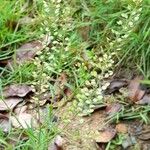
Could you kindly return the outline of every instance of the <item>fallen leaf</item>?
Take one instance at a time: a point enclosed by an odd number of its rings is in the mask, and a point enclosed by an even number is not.
[[[123,140],[122,145],[123,149],[126,149],[131,146],[136,144],[137,142],[136,143],[136,138],[133,136],[128,136]]]
[[[59,76],[57,80],[56,78],[56,81],[54,85],[55,93],[55,100],[53,101],[57,101],[63,98],[64,92],[66,88],[65,86],[67,83],[67,75],[64,73],[63,72],[60,76],[60,78]]]
[[[18,106],[14,109],[14,113],[17,114],[23,113],[27,110],[28,106],[26,105],[22,106]]]
[[[89,39],[89,35],[91,28],[90,26],[83,26],[85,27],[80,27],[78,30],[80,35],[84,41],[88,41]]]
[[[14,116],[12,116],[11,115],[10,120],[12,124],[15,128],[25,128],[26,129],[27,128],[36,127],[37,123],[35,119],[33,119],[35,118],[31,116],[33,115],[23,112],[25,113],[21,113],[17,116],[18,115]]]
[[[126,87],[128,85],[128,81],[123,79],[118,80],[120,79],[117,80],[116,78],[115,80],[111,81],[109,87],[108,85],[107,91],[109,94],[113,93],[117,91],[119,91],[119,89],[123,88],[121,87]]]
[[[126,124],[120,123],[116,125],[116,131],[119,133],[123,133],[124,134],[128,132],[128,129]]]
[[[45,93],[36,94],[31,98],[27,101],[30,102],[33,104],[39,104],[37,105],[42,106],[46,104],[46,102],[49,102],[50,103],[52,98],[51,94],[49,92],[45,92]]]
[[[118,103],[113,103],[115,104],[111,104],[106,107],[106,111],[107,115],[113,115],[119,112],[120,110],[121,112],[121,110],[123,106],[124,105],[122,105]]]
[[[24,100],[21,98],[9,97],[11,98],[3,99],[5,100],[0,100],[0,111],[6,111],[11,110],[18,104]]]
[[[95,139],[97,143],[107,143],[111,141],[116,135],[116,133],[117,133],[115,129],[108,127],[110,128],[105,129],[102,131],[100,131],[98,135]]]
[[[26,43],[23,45],[18,49],[17,49],[14,58],[15,56],[15,60],[13,59],[9,60],[7,66],[7,67],[12,68],[14,64],[14,63],[18,63],[19,64],[24,62],[27,61],[31,60],[36,56],[37,52],[43,50],[46,46],[50,44],[50,36],[48,35],[46,35],[43,39],[29,42],[30,43]]]
[[[31,87],[27,85],[21,85],[16,84],[12,85],[5,87],[3,91],[3,95],[5,98],[10,97],[16,96],[20,97],[24,97],[29,93],[34,91],[35,90]]]
[[[135,79],[131,80],[130,84],[129,85],[129,96],[128,96],[130,100],[133,100],[131,101],[136,102],[142,99],[145,93],[145,91],[140,89],[140,82],[142,78],[140,77],[136,77]]]
[[[55,139],[53,143],[49,146],[48,150],[63,150],[64,140],[61,136],[58,135]]]
[[[145,94],[147,95],[143,95],[145,96],[140,100],[135,103],[137,104],[141,104],[142,105],[146,104],[150,104],[150,94]]]
[[[150,140],[150,129],[146,129],[140,132],[142,133],[138,134],[136,135],[138,135],[137,138],[141,140]]]
[[[1,114],[0,115],[0,130],[1,128],[3,132],[4,131],[6,133],[10,130],[11,126],[9,122],[9,120],[8,116]]]

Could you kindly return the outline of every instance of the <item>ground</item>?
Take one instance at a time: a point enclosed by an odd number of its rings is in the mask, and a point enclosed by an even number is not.
[[[43,150],[47,149],[52,150],[88,150],[105,150],[133,149],[150,150],[149,126],[150,96],[149,65],[150,51],[149,42],[150,32],[149,28],[150,24],[149,13],[150,15],[149,0],[131,0],[127,1],[123,0],[105,0],[91,0],[87,1],[83,0],[27,0],[8,0],[6,1],[0,0],[0,67],[0,145],[0,149],[17,150],[24,149],[22,150],[36,149]]]

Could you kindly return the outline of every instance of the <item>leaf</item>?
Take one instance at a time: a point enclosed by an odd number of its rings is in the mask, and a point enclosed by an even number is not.
[[[16,128],[23,128],[28,129],[26,128],[31,128],[33,126],[34,128],[37,124],[36,120],[32,116],[31,114],[27,113],[23,112],[25,113],[21,113],[17,116],[18,115],[14,116],[11,116],[10,118],[12,125]]]
[[[0,100],[0,111],[6,111],[11,110],[19,103],[23,101],[23,100],[24,99],[20,98],[11,97],[3,100]]]
[[[145,96],[140,100],[135,103],[137,104],[141,104],[142,105],[146,104],[150,104],[150,94],[145,94],[147,95],[143,95]]]
[[[7,65],[9,68],[13,67],[13,66],[15,62],[19,64],[22,63],[26,62],[24,61],[29,61],[33,59],[36,55],[37,52],[43,50],[46,46],[50,44],[50,38],[47,34],[43,39],[29,42],[30,43],[26,43],[20,47],[20,48],[16,50],[16,53],[14,57],[15,59],[16,60],[12,59],[10,60]]]
[[[142,134],[141,132],[139,136],[138,134],[138,138],[141,140],[150,140],[150,130],[144,130],[146,131],[142,131]]]
[[[145,126],[144,126],[143,130],[139,133],[137,135],[138,139],[143,140],[143,141],[150,140],[150,129],[149,125]]]
[[[120,112],[123,106],[122,105],[118,103],[114,103],[114,104],[109,105],[106,107],[106,111],[107,115],[113,115],[119,112],[119,110]]]
[[[65,90],[65,86],[67,83],[67,75],[64,73],[62,73],[57,79],[54,85],[55,93],[55,101],[57,101],[63,97]]]
[[[14,110],[15,114],[17,114],[24,113],[27,109],[27,105],[21,106],[17,105],[17,106]]]
[[[116,92],[117,90],[118,92],[120,88],[121,89],[123,87],[124,87],[128,85],[128,81],[126,80],[122,80],[124,79],[116,80],[116,79],[112,81],[111,82],[108,88],[107,87],[107,92],[110,94]]]
[[[133,136],[125,136],[127,137],[123,140],[122,145],[123,149],[126,149],[131,146],[136,144],[137,143],[135,137]]]
[[[145,93],[146,92],[140,89],[140,85],[141,77],[136,77],[135,79],[131,80],[130,84],[129,85],[129,96],[128,96],[130,99],[131,100],[134,102],[138,101],[142,99]]]
[[[3,131],[7,133],[10,129],[10,126],[9,119],[6,115],[0,114],[0,127],[2,130]]]
[[[55,139],[53,143],[49,146],[48,150],[63,150],[63,147],[64,141],[62,137],[58,135]]]
[[[116,131],[119,133],[123,133],[124,134],[128,132],[128,129],[126,124],[120,123],[116,125]]]
[[[102,131],[100,131],[98,135],[95,139],[97,143],[107,143],[111,141],[116,135],[116,130],[112,128],[108,127],[110,128],[105,129]]]
[[[3,95],[5,98],[8,97],[18,96],[19,97],[24,97],[29,93],[34,91],[35,90],[31,87],[27,85],[21,85],[16,84],[12,85],[5,87],[3,91]]]

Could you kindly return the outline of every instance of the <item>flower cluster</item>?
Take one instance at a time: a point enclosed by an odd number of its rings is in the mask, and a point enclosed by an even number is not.
[[[85,64],[86,63],[79,63],[79,62],[75,65],[80,68],[79,69],[83,68],[84,69],[88,72],[89,71],[90,77],[89,77],[90,79],[85,81],[85,83],[78,94],[76,96],[76,100],[73,102],[75,109],[78,109],[80,115],[82,116],[90,114],[98,107],[100,107],[104,105],[103,96],[104,91],[106,90],[109,85],[109,82],[106,82],[105,79],[107,79],[113,75],[114,61],[113,59],[114,53],[108,55],[107,53],[102,53],[102,50],[100,54],[96,53],[90,57],[89,58],[89,70],[88,68]]]
[[[120,50],[122,46],[122,43],[127,40],[130,35],[135,28],[135,27],[138,22],[139,21],[142,9],[141,7],[137,8],[133,8],[133,7],[129,5],[128,8],[128,10],[120,15],[120,17],[117,22],[116,20],[116,25],[118,26],[116,30],[116,28],[111,30],[114,35],[115,35],[115,39],[113,40],[109,43],[113,50],[114,46],[117,50]],[[140,2],[139,4],[138,2],[139,5],[137,6],[140,6]]]
[[[97,79],[91,79],[89,82],[88,79],[85,83],[85,85],[76,96],[76,100],[73,101],[73,105],[75,109],[77,109],[79,113],[78,114],[78,115],[83,116],[85,116],[91,114],[96,109],[100,107],[103,107],[104,106],[103,93],[105,89],[109,86],[109,83],[107,82],[102,84],[98,81],[95,80]]]
[[[38,85],[40,86],[40,90],[41,92],[45,92],[50,87],[48,86],[49,82],[48,82],[50,78],[53,73],[58,73],[62,72],[62,67],[66,62],[66,54],[68,50],[69,41],[69,37],[67,35],[68,29],[67,31],[66,24],[68,23],[65,16],[69,16],[70,10],[67,4],[61,0],[51,0],[50,2],[44,1],[42,1],[43,9],[42,17],[43,21],[41,24],[41,28],[40,29],[43,34],[42,33],[41,35],[41,39],[44,35],[44,34],[48,34],[51,41],[51,42],[50,46],[45,47],[44,51],[40,51],[36,54],[38,55],[35,59],[34,64],[35,64],[37,68],[37,72],[33,72],[33,76],[34,80],[33,85]]]

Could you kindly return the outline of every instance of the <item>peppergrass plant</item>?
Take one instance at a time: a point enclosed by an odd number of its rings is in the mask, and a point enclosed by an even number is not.
[[[150,21],[149,17],[150,12],[149,5],[149,0],[99,0],[64,0],[45,0],[29,1],[21,0],[17,1],[13,0],[4,1],[0,0],[0,53],[0,62],[9,59],[14,54],[16,49],[22,44],[28,41],[42,37],[46,34],[50,35],[51,42],[50,46],[45,48],[43,51],[38,53],[34,61],[16,66],[12,70],[4,67],[3,64],[0,68],[1,86],[3,87],[9,84],[18,83],[25,83],[37,88],[37,85],[41,93],[48,91],[53,94],[53,84],[51,83],[51,79],[56,79],[62,72],[66,72],[68,76],[68,85],[77,93],[75,102],[87,106],[88,113],[94,111],[89,109],[94,103],[103,104],[103,95],[102,91],[106,89],[108,85],[104,80],[113,75],[115,66],[122,65],[130,66],[139,69],[147,78],[150,70],[149,65],[150,50],[149,43],[149,29]],[[16,149],[37,149],[40,143],[40,149],[46,149],[48,146],[47,142],[51,140],[57,133],[57,128],[49,131],[47,124],[44,125],[38,130],[30,129],[26,131],[28,139],[27,142],[19,138],[16,146],[15,144]],[[9,132],[8,136],[0,132],[0,141],[4,146],[4,148],[12,149],[7,142],[13,132]],[[98,92],[99,98],[89,95],[90,91],[94,90]],[[32,21],[27,24],[27,17],[23,22],[22,19],[28,16]],[[138,117],[141,116],[143,110],[138,110]],[[87,97],[82,99],[84,91],[87,93]],[[80,111],[85,110],[83,106]],[[100,86],[97,82],[101,82]],[[18,130],[19,133],[24,132]]]

